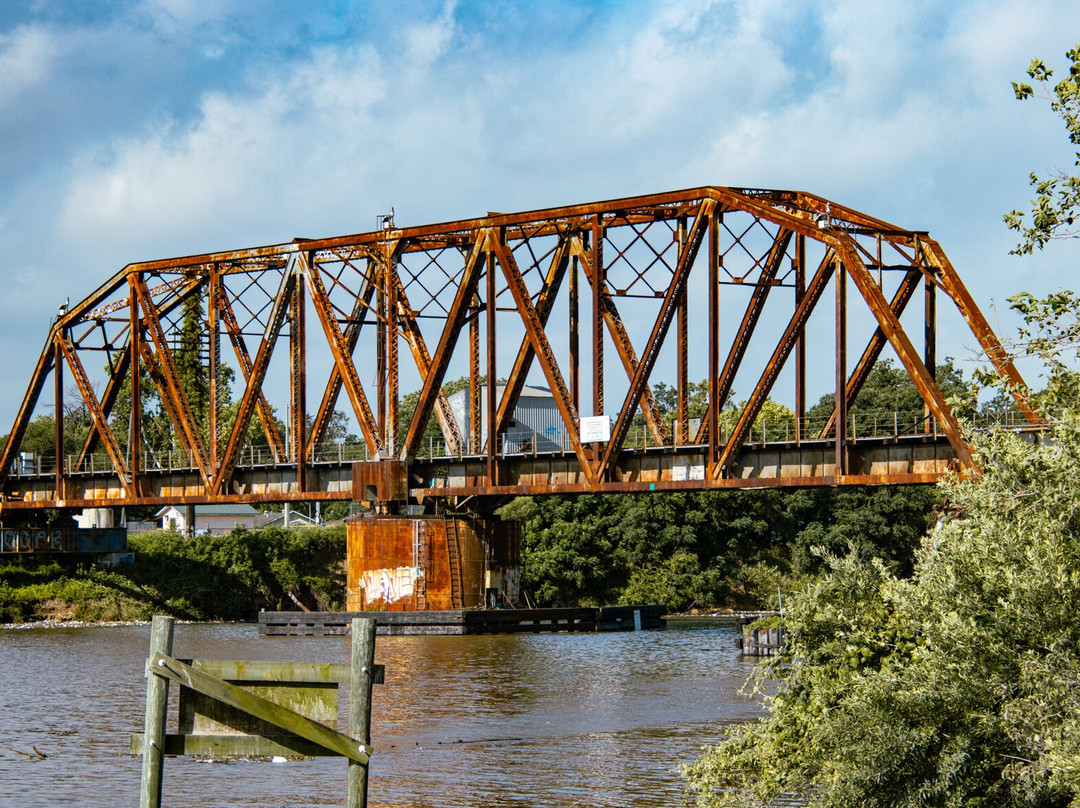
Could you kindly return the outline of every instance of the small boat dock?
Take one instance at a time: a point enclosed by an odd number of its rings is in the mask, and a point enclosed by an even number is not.
[[[319,636],[348,634],[352,618],[370,618],[375,620],[377,633],[381,635],[462,635],[514,633],[629,631],[662,628],[667,609],[662,604],[571,608],[525,609],[464,609],[441,611],[389,611],[333,612],[264,611],[260,613],[258,623],[260,636]]]

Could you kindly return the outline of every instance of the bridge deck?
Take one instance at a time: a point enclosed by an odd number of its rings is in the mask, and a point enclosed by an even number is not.
[[[838,473],[833,440],[759,442],[745,445],[736,462],[720,479],[707,477],[706,446],[695,446],[628,449],[621,453],[610,480],[588,481],[573,452],[524,453],[499,457],[494,464],[494,479],[489,476],[486,456],[417,458],[409,465],[407,495],[415,499],[529,495],[544,494],[802,487],[806,486],[932,483],[959,467],[949,441],[940,434],[857,439],[844,445],[844,468]],[[65,497],[58,498],[54,474],[11,476],[5,484],[3,510],[55,507],[74,508],[214,502],[263,502],[333,500],[361,501],[372,498],[356,481],[356,467],[373,464],[344,459],[319,461],[305,466],[303,489],[295,465],[260,463],[237,467],[230,494],[211,496],[195,468],[146,470],[138,477],[138,496],[131,496],[111,469],[74,472],[65,478]],[[1037,430],[1021,432],[1034,441]]]

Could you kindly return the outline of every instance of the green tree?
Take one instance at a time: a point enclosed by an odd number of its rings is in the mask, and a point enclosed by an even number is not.
[[[995,432],[975,438],[982,477],[945,484],[951,515],[923,539],[912,578],[900,578],[855,554],[828,557],[830,572],[807,593],[793,592],[786,605],[790,641],[785,655],[764,670],[776,691],[764,720],[732,729],[727,739],[689,769],[691,793],[699,806],[759,805],[783,792],[805,795],[812,806],[1064,806],[1080,804],[1080,620],[1080,487],[1080,419],[1066,412],[1049,441],[1033,446],[1010,432]]]
[[[1060,170],[1051,176],[1041,177],[1033,171],[1029,178],[1036,195],[1032,201],[1030,225],[1022,212],[1014,210],[1004,216],[1007,227],[1020,235],[1021,240],[1012,252],[1016,254],[1030,254],[1036,249],[1042,249],[1050,240],[1072,238],[1080,234],[1076,226],[1077,211],[1080,206],[1080,177]],[[1080,44],[1065,53],[1069,61],[1068,76],[1052,85],[1053,71],[1041,60],[1034,58],[1026,74],[1041,88],[1038,92],[1029,84],[1015,81],[1012,86],[1017,100],[1026,100],[1036,97],[1046,100],[1052,110],[1064,123],[1071,144],[1080,146]],[[1074,166],[1080,166],[1080,151],[1074,153]]]
[[[1023,292],[1010,300],[1026,321],[1016,351],[1043,358],[1050,381],[1039,402],[1045,413],[1055,415],[1051,432],[1034,443],[1006,430],[969,435],[981,474],[942,483],[947,506],[922,540],[911,577],[898,577],[879,561],[857,553],[825,554],[829,570],[815,586],[788,599],[789,642],[784,654],[760,670],[759,682],[766,685],[768,714],[760,721],[731,729],[725,741],[688,768],[690,798],[699,806],[759,806],[783,793],[801,794],[811,806],[988,806],[1050,808],[1080,806],[1080,489],[1080,384],[1071,362],[1077,352],[1077,300],[1070,291],[1040,299]],[[1030,228],[1015,210],[1005,220],[1024,239],[1014,252],[1029,253],[1053,239],[1069,237],[1079,200],[1077,180],[1066,175],[1043,182],[1031,175],[1038,192]],[[1080,142],[1077,114],[1080,47],[1069,52],[1071,76],[1048,93],[1052,108],[1065,120],[1072,143]],[[1045,87],[1052,74],[1036,59],[1028,74]],[[1013,85],[1018,98],[1032,97],[1030,85]]]

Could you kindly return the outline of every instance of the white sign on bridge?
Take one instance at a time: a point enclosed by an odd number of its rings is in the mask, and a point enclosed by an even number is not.
[[[610,441],[611,426],[611,420],[609,416],[598,416],[582,417],[580,420],[580,439],[581,443],[602,442]]]

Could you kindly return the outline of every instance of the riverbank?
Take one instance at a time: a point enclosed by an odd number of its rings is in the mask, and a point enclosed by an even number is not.
[[[0,562],[0,624],[63,625],[117,623],[148,620],[155,614],[168,614],[187,621],[254,621],[261,609],[282,609],[300,604],[312,610],[336,610],[343,607],[345,542],[344,527],[319,529],[234,531],[226,536],[187,537],[167,532],[132,534],[127,541],[134,562],[110,567],[93,564],[88,556],[62,555],[23,555]]]

